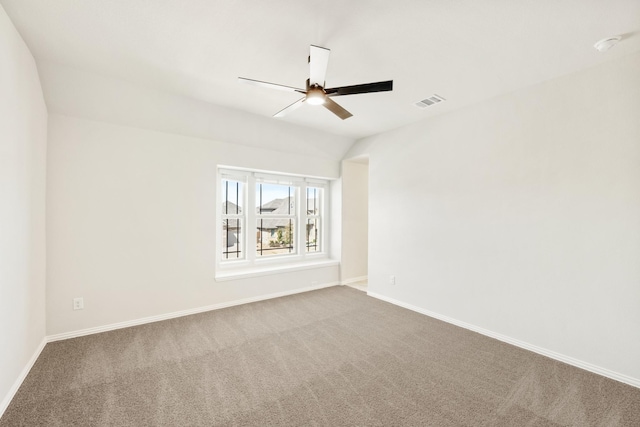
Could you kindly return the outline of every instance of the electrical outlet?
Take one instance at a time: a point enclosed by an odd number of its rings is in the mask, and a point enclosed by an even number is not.
[[[73,301],[73,309],[76,310],[80,310],[84,308],[84,304],[83,299],[82,297],[78,298],[74,298]]]
[[[396,280],[395,275],[390,275],[389,278],[389,283],[390,285],[394,285],[396,284]]]

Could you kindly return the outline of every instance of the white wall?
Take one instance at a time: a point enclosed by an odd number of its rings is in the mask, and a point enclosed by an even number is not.
[[[0,417],[15,391],[14,387],[44,339],[45,331],[45,190],[47,114],[34,60],[25,44],[0,5]]]
[[[487,102],[363,140],[348,155],[370,155],[370,251],[369,290],[380,295],[545,349],[628,377],[640,383],[640,173],[640,53],[574,74],[553,80]],[[387,283],[389,274],[398,277],[395,287]]]
[[[332,259],[340,261],[342,257],[342,179],[338,178],[330,182],[330,204],[329,208],[330,230],[330,253]]]
[[[366,277],[368,273],[368,164],[359,163],[351,161],[343,161],[342,166],[343,200],[342,205],[342,241],[341,282],[347,282]]]
[[[332,178],[339,177],[339,161],[331,159],[276,151],[112,124],[54,114],[49,116],[49,138],[47,188],[48,215],[47,334],[53,335],[265,295],[296,290],[318,284],[336,283],[340,279],[338,266],[220,282],[215,282],[216,232],[216,166],[221,165],[271,170]],[[84,310],[72,310],[73,297],[84,297]],[[239,127],[237,131],[240,136],[248,129]]]

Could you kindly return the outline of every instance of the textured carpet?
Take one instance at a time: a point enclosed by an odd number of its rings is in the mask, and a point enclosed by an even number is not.
[[[346,286],[326,289],[48,344],[0,421],[0,426],[270,426],[290,425],[363,426],[640,426],[640,390],[378,300]]]

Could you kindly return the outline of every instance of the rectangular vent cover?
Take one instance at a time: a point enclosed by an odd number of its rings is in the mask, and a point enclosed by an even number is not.
[[[446,99],[436,94],[433,95],[427,98],[417,102],[415,105],[421,108],[424,108],[435,105],[446,100]]]

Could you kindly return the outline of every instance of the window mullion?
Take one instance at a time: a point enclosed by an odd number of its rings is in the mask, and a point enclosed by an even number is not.
[[[295,237],[297,241],[294,245],[295,252],[299,254],[303,253],[302,248],[299,243],[300,243],[301,228],[299,227],[300,209],[301,203],[300,190],[299,186],[296,185],[288,188],[293,188],[294,211],[289,213],[293,214],[293,218],[289,220],[293,227]]]
[[[299,194],[300,194],[298,206],[298,246],[300,255],[304,258],[306,256],[307,248],[306,236],[307,230],[307,188],[306,183],[302,183],[299,187]]]
[[[245,238],[245,245],[247,257],[247,260],[252,263],[256,260],[256,251],[257,247],[256,238],[257,234],[256,230],[256,211],[257,207],[256,200],[256,185],[254,176],[252,174],[248,176],[247,182],[246,201],[245,206],[247,206],[246,219],[247,222],[246,227],[247,230]]]
[[[328,228],[329,230],[328,221],[329,216],[328,213],[328,187],[323,187],[323,189],[318,192],[318,221],[320,229],[320,234],[318,243],[320,252],[328,253],[328,246],[325,244],[328,240]]]

